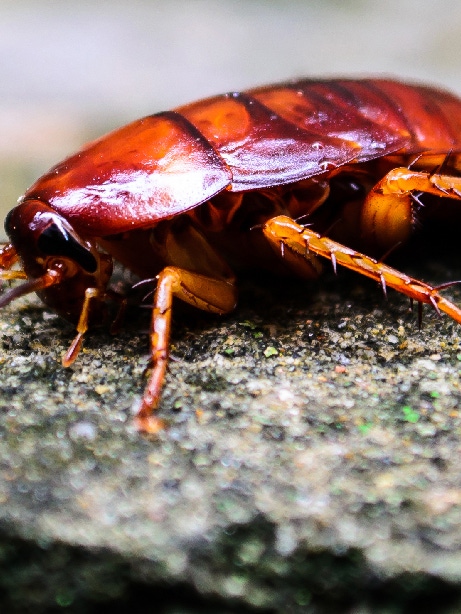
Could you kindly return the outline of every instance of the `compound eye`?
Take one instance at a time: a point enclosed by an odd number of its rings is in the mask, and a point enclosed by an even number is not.
[[[89,273],[95,273],[97,269],[97,261],[89,249],[80,242],[61,225],[53,222],[43,230],[38,237],[37,244],[38,249],[45,255],[67,257],[73,260]]]

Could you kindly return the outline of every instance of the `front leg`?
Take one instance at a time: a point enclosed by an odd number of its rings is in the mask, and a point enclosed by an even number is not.
[[[237,298],[237,292],[234,279],[217,279],[169,265],[162,270],[158,277],[157,289],[155,294],[150,337],[150,350],[153,367],[135,421],[139,430],[150,433],[155,433],[164,428],[163,421],[153,414],[158,405],[168,363],[171,323],[172,302],[174,296],[200,309],[218,314],[223,314],[234,310]]]
[[[62,358],[62,364],[64,367],[68,367],[72,365],[76,359],[82,347],[84,335],[88,329],[88,322],[90,314],[90,305],[92,301],[96,299],[100,301],[101,299],[101,293],[99,289],[94,287],[86,288],[82,307],[78,323],[76,328],[77,330],[77,334],[66,352]]]

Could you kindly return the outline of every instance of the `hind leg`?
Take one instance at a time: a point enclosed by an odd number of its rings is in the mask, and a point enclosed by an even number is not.
[[[293,270],[296,270],[296,258],[301,262],[306,259],[310,260],[313,254],[330,260],[335,270],[337,265],[343,266],[375,280],[380,283],[384,290],[390,287],[408,296],[419,303],[429,303],[439,312],[444,312],[461,324],[461,309],[440,294],[439,289],[409,276],[402,272],[374,259],[334,241],[298,224],[290,218],[285,216],[279,216],[269,220],[263,227],[264,234],[274,249],[284,258],[289,253]]]

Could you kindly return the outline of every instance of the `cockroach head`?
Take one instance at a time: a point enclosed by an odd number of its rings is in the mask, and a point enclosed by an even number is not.
[[[5,220],[5,229],[23,264],[26,274],[30,277],[36,277],[42,274],[49,260],[56,257],[71,260],[88,273],[95,273],[98,264],[90,245],[79,237],[75,232],[69,222],[43,202],[36,200],[30,200],[22,203],[10,211]]]

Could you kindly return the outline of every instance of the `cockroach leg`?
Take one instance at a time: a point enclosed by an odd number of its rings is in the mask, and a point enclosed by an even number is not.
[[[9,270],[18,260],[17,250],[14,248],[12,244],[5,244],[0,249],[0,280],[9,281],[19,279],[27,279],[26,273],[22,270]]]
[[[55,268],[48,269],[45,274],[37,278],[31,278],[22,284],[11,289],[0,297],[0,308],[4,307],[14,300],[20,297],[31,293],[40,291],[51,286],[59,284],[63,278],[63,269],[57,264]],[[21,279],[28,278],[23,276],[23,271],[3,271],[0,275],[1,278],[8,279]]]
[[[307,242],[312,253],[330,260],[333,253],[338,264],[350,269],[375,280],[383,287],[390,287],[421,303],[429,303],[439,312],[444,312],[461,324],[461,309],[446,299],[439,293],[439,289],[409,276],[385,264],[312,231],[301,227],[290,218],[282,216],[268,220],[262,231],[278,253],[280,253],[279,243],[284,243],[290,252],[304,257]]]
[[[332,265],[335,276],[337,273],[337,261],[336,256],[334,251],[332,251],[330,255],[330,258]]]
[[[0,271],[0,278],[1,280],[10,281],[18,279],[27,279],[27,274],[23,271],[18,270],[9,271],[11,270],[2,271],[4,270]]]
[[[69,367],[76,359],[83,343],[83,337],[88,328],[88,322],[90,310],[90,303],[92,300],[100,297],[100,291],[96,288],[86,288],[84,299],[79,321],[77,325],[77,334],[66,352],[62,358],[62,365],[65,367]]]
[[[110,335],[116,335],[120,330],[125,317],[128,305],[128,300],[126,296],[122,294],[111,289],[108,289],[106,292],[107,297],[118,304],[118,309],[112,322],[110,326]]]
[[[437,173],[425,172],[412,170],[405,167],[391,169],[370,191],[363,204],[361,212],[361,233],[371,246],[382,246],[385,250],[397,243],[405,243],[413,231],[415,219],[414,202],[418,203],[418,207],[423,206],[417,196],[424,193],[438,196],[461,200],[461,177]]]
[[[383,293],[384,296],[387,300],[388,295],[387,294],[387,289],[385,277],[381,274],[380,275],[380,283]]]
[[[0,269],[10,269],[13,265],[18,259],[17,251],[12,244],[9,243],[2,246],[0,250]]]
[[[158,276],[153,308],[150,338],[150,354],[153,367],[138,411],[135,418],[136,427],[141,431],[153,434],[157,433],[164,428],[164,422],[153,414],[159,402],[168,362],[171,325],[172,302],[174,296],[194,306],[212,313],[223,314],[233,310],[236,303],[236,289],[233,278],[227,279],[216,279],[176,267],[170,266],[164,268]]]

